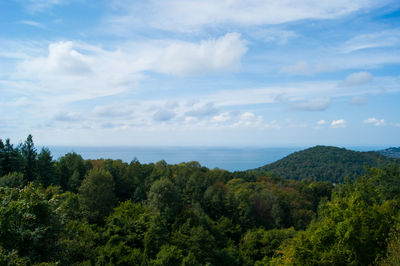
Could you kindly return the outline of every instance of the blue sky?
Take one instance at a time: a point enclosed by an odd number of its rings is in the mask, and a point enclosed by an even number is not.
[[[197,146],[217,146],[354,145],[368,146],[375,145],[400,146],[400,2],[387,0],[320,1],[198,0],[101,1],[77,0],[7,0],[0,3],[0,139],[10,138],[16,143],[32,133],[38,145],[73,145],[106,146],[114,145]]]

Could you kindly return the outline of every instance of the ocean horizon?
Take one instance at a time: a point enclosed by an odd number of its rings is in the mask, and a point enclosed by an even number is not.
[[[276,161],[285,157],[294,152],[302,150],[312,146],[269,147],[260,147],[262,148],[248,147],[241,148],[233,147],[137,147],[133,146],[129,147],[122,147],[118,146],[110,147],[95,147],[73,146],[48,146],[54,159],[58,159],[68,153],[74,152],[81,155],[85,159],[111,159],[115,160],[119,159],[128,163],[135,159],[142,163],[154,163],[163,160],[170,164],[177,164],[183,162],[197,161],[203,166],[211,169],[216,168],[224,169],[230,171],[239,171],[257,168]],[[344,148],[359,151],[371,151],[386,148],[385,146],[348,146]]]

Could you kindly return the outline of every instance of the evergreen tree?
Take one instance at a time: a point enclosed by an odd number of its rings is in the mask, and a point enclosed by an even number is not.
[[[21,149],[21,153],[23,157],[24,167],[24,173],[25,179],[29,182],[33,181],[35,179],[36,173],[36,166],[37,154],[36,149],[34,146],[32,135],[29,134],[26,140],[22,146]]]
[[[38,156],[37,165],[37,181],[39,182],[45,187],[49,186],[51,184],[56,184],[55,176],[55,174],[56,176],[54,163],[50,152],[48,148],[42,148],[42,149]]]
[[[10,139],[6,139],[5,144],[4,142],[4,147],[2,150],[2,175],[5,175],[12,172],[23,172],[23,160],[19,150],[12,145],[10,141]]]
[[[4,158],[4,153],[5,153],[4,149],[5,147],[3,142],[1,138],[0,141],[0,177],[3,176],[3,172]]]

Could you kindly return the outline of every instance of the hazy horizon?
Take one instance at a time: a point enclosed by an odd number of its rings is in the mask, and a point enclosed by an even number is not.
[[[128,163],[135,159],[142,163],[155,163],[161,160],[165,160],[168,164],[177,164],[183,162],[197,161],[203,166],[210,168],[216,167],[232,171],[246,170],[257,168],[276,161],[295,152],[310,148],[309,146],[263,147],[132,147],[90,147],[48,146],[55,160],[68,153],[74,152],[80,155],[85,159],[119,159]],[[369,147],[347,147],[346,148],[357,151],[371,151],[386,148],[377,146]]]

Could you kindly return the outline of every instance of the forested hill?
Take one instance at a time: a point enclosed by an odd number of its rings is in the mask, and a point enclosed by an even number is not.
[[[372,169],[364,176],[334,187],[331,182],[285,180],[260,172],[253,171],[232,173],[221,169],[209,169],[196,162],[183,163],[171,165],[163,161],[147,164],[134,160],[129,163],[109,159],[85,160],[77,153],[69,153],[54,161],[49,149],[43,148],[38,154],[30,134],[25,142],[15,146],[7,138],[4,143],[0,138],[0,265],[219,265],[242,266],[265,265],[397,265],[400,252],[400,165],[395,163]],[[361,164],[362,160],[376,162],[376,153],[359,153],[331,147],[316,147],[291,155],[283,161],[298,157],[306,163],[319,161],[328,168],[329,162]],[[337,165],[332,168],[343,169],[344,165]]]
[[[400,147],[390,147],[392,148],[388,148],[383,150],[376,151],[380,154],[385,156],[394,158],[399,159],[400,159]]]
[[[378,166],[389,162],[393,160],[376,152],[362,152],[354,151],[343,148],[328,146],[317,146],[288,155],[287,157],[273,163],[257,168],[256,171],[263,172],[271,172],[275,175],[282,178],[301,180],[324,181],[329,181],[337,183],[343,182],[345,177],[353,178],[366,173],[366,167]]]

